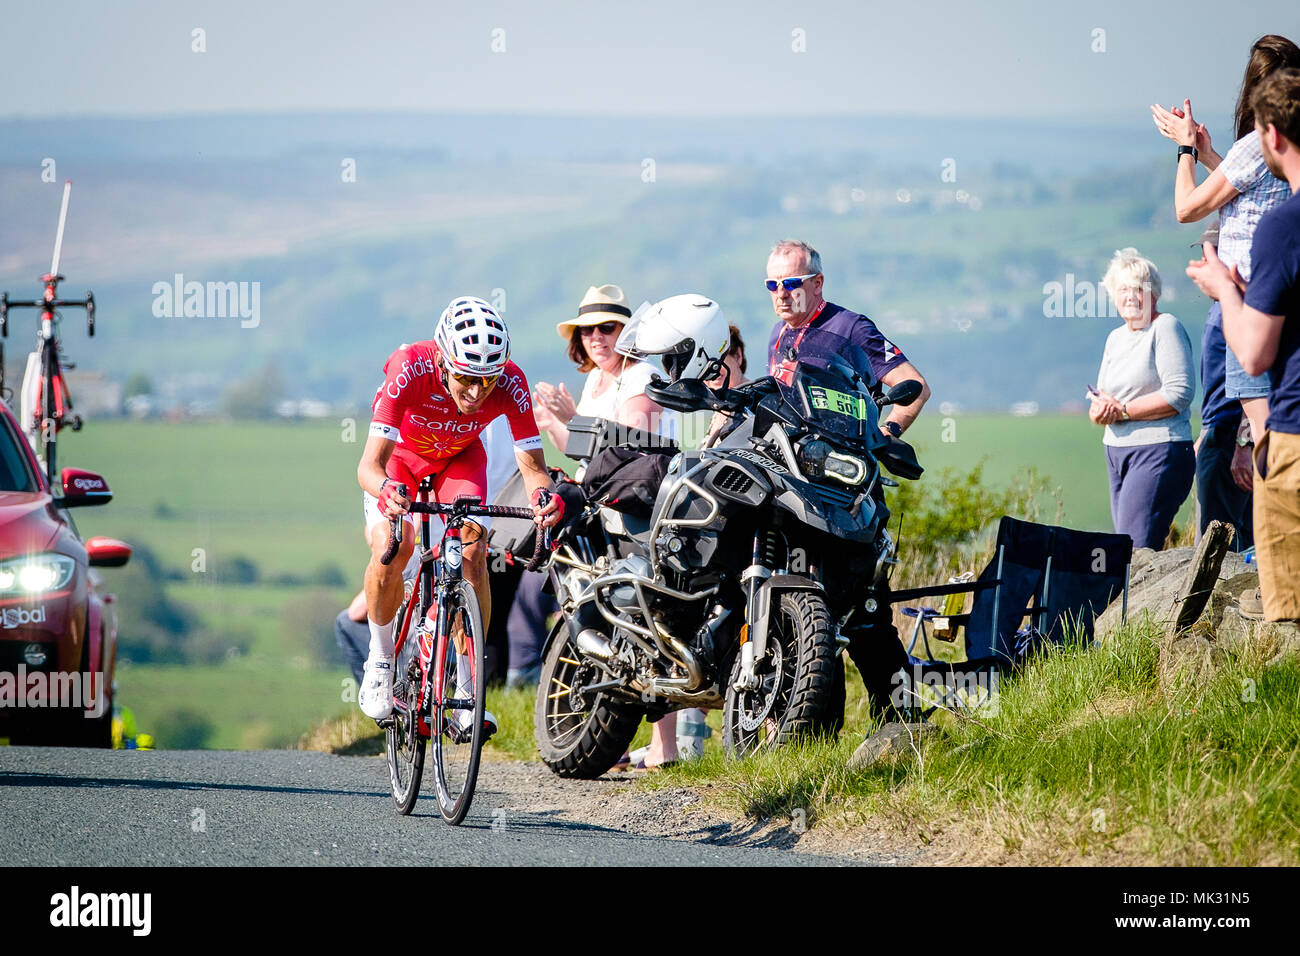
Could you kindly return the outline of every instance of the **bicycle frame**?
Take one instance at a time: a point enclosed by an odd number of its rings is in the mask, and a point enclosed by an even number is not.
[[[484,719],[486,633],[474,592],[463,575],[462,527],[466,520],[480,516],[533,517],[532,509],[481,505],[477,496],[459,496],[450,504],[428,501],[433,481],[428,477],[420,482],[408,513],[421,516],[417,577],[394,641],[394,660],[404,682],[394,699],[394,713],[379,723],[386,728],[386,747],[394,801],[400,814],[410,814],[418,795],[426,742],[432,740],[440,809],[446,822],[460,824],[471,805],[486,726]],[[389,518],[389,544],[378,560],[388,566],[401,550],[405,517]],[[432,547],[431,516],[441,515],[446,520],[437,557]],[[540,562],[549,543],[549,534],[541,533],[533,562]],[[448,698],[448,682],[455,682],[457,694],[469,693],[469,698]],[[404,654],[413,635],[417,641],[415,658]],[[451,633],[457,620],[463,621],[461,643]],[[465,769],[462,777],[452,768],[463,760]],[[406,485],[397,485],[401,496],[408,497]],[[468,659],[469,674],[464,673],[462,655]],[[420,672],[416,697],[415,670]]]
[[[413,596],[417,600],[409,602],[394,642],[394,660],[399,659],[401,652],[413,632],[420,641],[418,649],[421,673],[421,689],[417,729],[421,736],[431,738],[433,732],[428,718],[446,706],[464,708],[472,702],[461,699],[444,697],[443,672],[437,669],[429,681],[434,660],[442,660],[445,642],[452,639],[446,595],[458,586],[463,578],[462,524],[476,512],[504,514],[515,517],[532,513],[523,509],[489,508],[462,504],[460,500],[450,506],[428,501],[432,480],[427,478],[421,480],[411,511],[420,518],[420,567]],[[443,515],[445,524],[437,558],[433,558],[431,520],[434,513]],[[477,683],[474,654],[470,654],[471,677]],[[429,628],[429,611],[437,606],[433,629]]]
[[[433,736],[429,719],[436,706],[444,706],[442,671],[435,672],[433,681],[429,680],[433,662],[442,656],[441,643],[447,639],[448,629],[446,593],[457,585],[463,576],[460,559],[462,517],[447,516],[438,558],[434,558],[432,549],[431,512],[420,513],[420,569],[416,581],[415,600],[408,603],[402,623],[394,644],[394,659],[398,658],[414,626],[419,644],[417,649],[421,673],[421,689],[417,728],[419,734],[427,738]],[[415,504],[427,507],[431,481],[427,478],[420,483]],[[428,627],[428,614],[436,605],[436,615],[433,628]],[[445,559],[451,549],[458,555],[454,562]],[[433,634],[438,634],[439,645],[434,645]],[[438,601],[434,604],[435,587]],[[413,620],[418,613],[420,621]]]

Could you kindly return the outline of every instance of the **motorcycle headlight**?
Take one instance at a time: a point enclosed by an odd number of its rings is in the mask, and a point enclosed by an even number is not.
[[[21,557],[0,561],[0,595],[36,594],[59,590],[67,586],[75,573],[76,563],[72,558],[63,555],[49,553]]]
[[[831,452],[824,465],[826,476],[850,485],[860,484],[866,476],[867,470],[866,464],[859,458],[835,452]]]
[[[820,440],[811,440],[800,446],[797,452],[797,458],[806,476],[812,478],[824,478],[826,462],[833,451],[829,444]]]
[[[831,478],[848,485],[858,485],[865,479],[867,472],[867,465],[859,458],[834,451],[828,443],[819,439],[804,443],[799,449],[797,456],[805,475],[811,478]]]

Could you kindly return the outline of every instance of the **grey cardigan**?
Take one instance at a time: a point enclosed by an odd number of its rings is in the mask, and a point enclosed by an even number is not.
[[[1174,416],[1158,420],[1118,422],[1105,427],[1104,445],[1123,447],[1192,440],[1189,412],[1196,385],[1191,343],[1185,329],[1171,313],[1160,313],[1144,330],[1134,331],[1124,324],[1113,330],[1107,338],[1096,386],[1126,404],[1157,390],[1176,411]]]

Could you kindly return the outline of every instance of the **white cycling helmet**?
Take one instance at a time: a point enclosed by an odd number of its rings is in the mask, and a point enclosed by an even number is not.
[[[451,371],[466,375],[490,376],[502,372],[509,358],[510,347],[509,336],[505,323],[493,307],[480,298],[467,296],[454,299],[442,314],[435,330],[434,340]]]
[[[632,317],[616,344],[617,351],[630,357],[643,360],[655,356],[661,357],[663,368],[673,382],[686,378],[711,379],[718,374],[719,364],[727,353],[730,343],[730,327],[720,305],[703,295],[691,293],[672,296],[653,305],[643,304]]]

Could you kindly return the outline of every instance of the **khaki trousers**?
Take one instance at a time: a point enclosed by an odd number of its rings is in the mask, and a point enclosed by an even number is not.
[[[1255,480],[1253,510],[1254,533],[1264,615],[1270,621],[1300,619],[1300,435],[1266,430],[1254,453]]]

